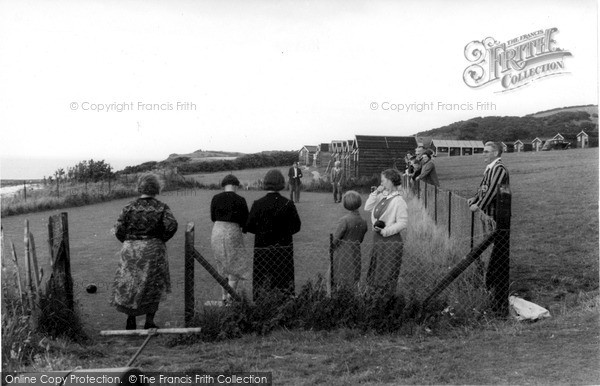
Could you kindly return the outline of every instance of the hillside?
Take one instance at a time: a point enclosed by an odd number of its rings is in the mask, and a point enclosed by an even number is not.
[[[473,140],[513,141],[520,139],[532,139],[536,137],[552,137],[559,133],[577,133],[582,130],[593,131],[598,131],[598,106],[591,106],[576,106],[550,110],[520,117],[514,116],[503,116],[477,117],[415,134],[424,137],[434,137],[440,139]]]
[[[181,154],[174,153],[169,155],[165,161],[168,162],[175,160],[179,158],[188,158],[192,162],[206,161],[221,160],[232,160],[240,156],[244,155],[244,153],[234,152],[219,151],[207,150],[200,150],[202,149],[191,152],[193,153]]]

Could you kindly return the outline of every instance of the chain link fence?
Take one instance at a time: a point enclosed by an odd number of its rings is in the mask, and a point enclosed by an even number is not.
[[[374,293],[393,294],[402,299],[404,306],[415,305],[421,309],[427,306],[433,307],[435,312],[444,313],[451,317],[477,318],[491,311],[497,311],[508,297],[508,231],[497,231],[495,222],[480,211],[471,213],[466,199],[444,190],[423,184],[414,186],[404,194],[407,201],[412,201],[409,207],[409,228],[402,232],[402,242],[376,240],[370,231],[362,243],[346,242],[332,243],[331,235],[309,243],[296,243],[292,246],[276,246],[268,248],[246,247],[241,253],[254,263],[238,286],[237,293],[256,303],[273,296],[293,298],[304,292],[307,287],[320,290],[330,296],[342,290],[364,300]],[[202,287],[194,307],[196,313],[204,307],[224,305],[222,285],[228,281],[217,274],[210,275],[202,269],[196,282]],[[216,266],[209,246],[199,248],[196,253],[207,263]]]

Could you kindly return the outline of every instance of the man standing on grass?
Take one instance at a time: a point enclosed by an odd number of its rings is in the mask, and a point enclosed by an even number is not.
[[[509,253],[510,223],[506,219],[510,214],[504,218],[502,224],[498,224],[498,217],[499,211],[497,195],[500,185],[509,188],[509,173],[501,161],[502,146],[494,142],[485,142],[483,156],[487,165],[481,182],[475,197],[468,199],[471,211],[481,210],[495,221],[497,229],[494,238],[494,244],[485,278],[486,288],[491,292],[492,298],[491,308],[493,312],[500,316],[508,316],[509,279]],[[510,211],[510,207],[503,209]]]
[[[290,200],[294,202],[299,202],[300,192],[301,178],[303,177],[301,169],[298,166],[298,162],[294,162],[292,167],[290,168],[288,173],[290,188]]]

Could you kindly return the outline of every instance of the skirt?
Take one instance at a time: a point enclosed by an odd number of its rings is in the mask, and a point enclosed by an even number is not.
[[[250,260],[246,253],[241,227],[237,223],[220,221],[216,221],[213,227],[211,238],[211,244],[216,262],[216,268],[220,275],[224,276],[228,276],[235,280],[246,280],[248,273]]]
[[[159,302],[165,299],[167,294],[171,292],[171,286],[168,262],[165,243],[157,239],[149,239],[147,240],[129,240],[124,242],[120,254],[120,261],[115,276],[111,304],[115,306],[117,310],[131,316],[142,315],[148,313],[156,312]]]
[[[388,237],[384,237],[375,231],[373,239],[373,243],[370,263],[367,275],[367,285],[372,288],[376,288],[392,292],[396,289],[401,267],[403,251],[403,241],[401,235],[397,234]]]

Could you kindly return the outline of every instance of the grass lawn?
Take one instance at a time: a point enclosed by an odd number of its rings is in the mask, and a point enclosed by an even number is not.
[[[598,148],[538,153],[506,154],[503,159],[510,172],[513,201],[511,252],[511,287],[528,295],[533,301],[550,309],[554,318],[533,324],[492,321],[481,329],[456,328],[448,331],[426,331],[422,325],[410,335],[362,335],[356,331],[317,332],[304,331],[278,332],[266,337],[247,337],[234,341],[186,346],[168,347],[166,338],[157,339],[145,349],[136,365],[145,370],[201,369],[208,371],[234,370],[273,371],[275,384],[398,384],[465,384],[526,384],[596,384],[600,382],[599,361],[598,298],[582,301],[598,294]],[[110,231],[126,199],[67,210],[69,217],[72,264],[77,300],[92,335],[101,329],[121,329],[125,319],[108,305],[108,297],[120,245]],[[170,301],[162,305],[156,318],[159,323],[181,324],[183,312],[183,242],[185,225],[189,220],[196,223],[196,248],[210,258],[210,234],[209,203],[216,190],[158,197],[171,205],[181,228],[168,244],[173,285]],[[139,338],[128,340],[99,340],[91,347],[65,346],[53,369],[94,368],[124,365],[143,340]],[[344,212],[342,206],[333,204],[329,193],[303,193],[298,208],[304,227],[294,240],[298,244],[327,246],[328,235]],[[475,193],[485,166],[481,157],[435,159],[442,187],[460,191],[464,197]],[[41,261],[47,261],[47,219],[54,211],[2,218],[5,236],[15,243],[18,255],[22,256],[23,221],[29,218]],[[203,283],[209,279],[201,268],[196,268],[196,296],[200,301],[218,297]],[[326,268],[327,258],[319,256],[298,281]],[[249,205],[265,192],[241,191]],[[98,294],[88,295],[84,289],[90,281],[99,284]],[[245,178],[241,171],[235,173],[242,180],[265,174],[250,170]],[[245,245],[251,247],[253,239],[248,234]]]

